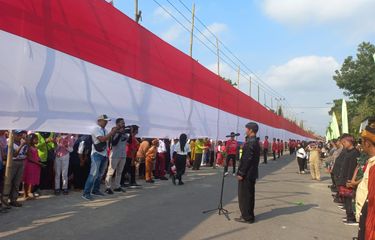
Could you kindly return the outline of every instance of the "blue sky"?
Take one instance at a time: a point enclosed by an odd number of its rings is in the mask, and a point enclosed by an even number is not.
[[[343,97],[342,91],[337,88],[332,78],[335,70],[339,68],[345,57],[355,54],[358,44],[363,41],[369,41],[375,44],[375,29],[372,25],[375,21],[375,15],[372,10],[375,9],[375,1],[371,0],[241,0],[234,1],[222,0],[195,0],[196,16],[240,59],[268,85],[285,97],[287,101],[281,101],[287,115],[304,121],[306,126],[320,134],[324,134],[330,119],[328,115],[329,105],[325,104],[333,99]],[[140,24],[185,53],[189,52],[189,33],[164,11],[156,2],[165,8],[190,30],[190,23],[180,15],[170,2],[190,20],[191,15],[178,0],[139,0],[139,8],[142,12],[142,20]],[[216,56],[195,38],[194,42],[193,57],[209,69],[216,72]],[[115,6],[127,15],[134,19],[134,0],[115,0]],[[260,102],[271,107],[271,97],[274,108],[277,104],[275,97],[261,84]],[[224,77],[236,80],[237,76],[236,70],[222,62],[220,74]],[[196,31],[197,36],[214,49],[209,41],[215,43],[215,38],[198,23],[196,25],[209,40]],[[249,79],[242,76],[240,80],[240,89],[249,94]],[[257,83],[252,81],[252,97],[257,98]],[[193,1],[189,0],[181,0],[185,5],[191,9]],[[233,58],[236,64],[230,63],[234,66],[240,64]]]

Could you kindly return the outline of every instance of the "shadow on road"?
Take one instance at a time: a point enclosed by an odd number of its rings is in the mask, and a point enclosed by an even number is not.
[[[315,204],[306,204],[308,205],[286,207],[273,209],[272,210],[268,212],[262,213],[256,216],[257,221],[263,221],[272,218],[278,217],[284,215],[291,215],[295,213],[303,212],[307,211],[312,208],[317,207],[319,206]]]

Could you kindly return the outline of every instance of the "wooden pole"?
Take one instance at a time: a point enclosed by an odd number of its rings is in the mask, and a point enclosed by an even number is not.
[[[13,150],[14,138],[14,134],[13,130],[10,130],[9,132],[8,145],[8,149],[6,167],[4,183],[4,187],[3,191],[4,193],[8,193],[10,192],[11,184],[11,174],[13,159]]]
[[[190,43],[190,57],[192,57],[193,49],[193,45],[194,33],[195,13],[195,5],[193,2],[192,13],[192,24],[191,28]]]
[[[257,94],[258,100],[258,104],[260,100],[260,87],[258,82],[258,96]]]
[[[238,66],[238,73],[237,84],[237,88],[240,89],[240,66]]]
[[[217,54],[217,73],[220,77],[220,56],[219,43],[218,39],[216,36],[216,40]]]
[[[252,80],[250,75],[249,80],[249,95],[251,98],[252,92],[252,85],[251,87],[252,83]]]

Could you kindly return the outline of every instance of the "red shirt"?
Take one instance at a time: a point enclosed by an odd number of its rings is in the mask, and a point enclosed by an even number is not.
[[[127,157],[130,158],[134,157],[133,155],[132,157],[132,152],[133,154],[134,155],[138,149],[139,145],[138,141],[137,141],[136,137],[134,137],[132,138],[132,142],[131,144],[127,144],[126,153]]]
[[[235,140],[228,140],[226,143],[226,151],[228,155],[235,155],[237,154],[238,142]]]
[[[274,152],[278,151],[278,145],[276,141],[272,143],[272,151],[276,151]]]
[[[269,148],[269,144],[268,140],[265,140],[263,143],[263,147],[264,149],[268,149]]]
[[[279,151],[283,150],[284,147],[282,142],[279,142],[278,145],[278,149]]]
[[[375,167],[371,167],[371,168],[369,172],[368,187],[368,210],[366,222],[366,235],[365,239],[367,239],[371,240],[375,239]]]

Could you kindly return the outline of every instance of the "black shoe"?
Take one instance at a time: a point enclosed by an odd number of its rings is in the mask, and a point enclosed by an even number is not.
[[[2,207],[1,205],[0,208],[0,213],[8,213],[8,210],[7,209]]]
[[[159,180],[164,180],[164,181],[169,179],[164,176],[159,178],[161,179]]]
[[[234,220],[237,222],[241,223],[245,223],[250,224],[254,223],[254,219],[246,220],[242,218],[235,218]]]
[[[137,189],[142,188],[142,185],[140,185],[136,183],[132,183],[131,185],[130,183],[130,188],[133,189]]]
[[[12,202],[11,201],[9,205],[15,207],[22,207],[22,204],[16,201]]]
[[[153,180],[146,180],[146,183],[155,183],[155,181]]]
[[[95,191],[97,192],[92,192],[93,195],[100,196],[105,196],[104,193],[103,193],[100,191]]]
[[[172,175],[171,179],[172,177],[172,182],[175,186],[176,184],[176,179],[175,175]]]
[[[54,191],[54,193],[56,196],[60,195],[61,191],[57,189]]]
[[[159,179],[159,176],[155,176],[154,179]]]
[[[353,226],[358,226],[359,224],[354,220],[348,220],[343,222],[345,223],[343,224]]]
[[[120,187],[113,190],[115,192],[126,192],[126,190]]]
[[[105,190],[105,194],[106,193],[110,195],[114,194],[114,192],[109,188]]]
[[[70,192],[66,189],[63,190],[63,195],[68,195],[69,193]]]
[[[177,184],[180,185],[184,185],[184,182],[181,181]]]

